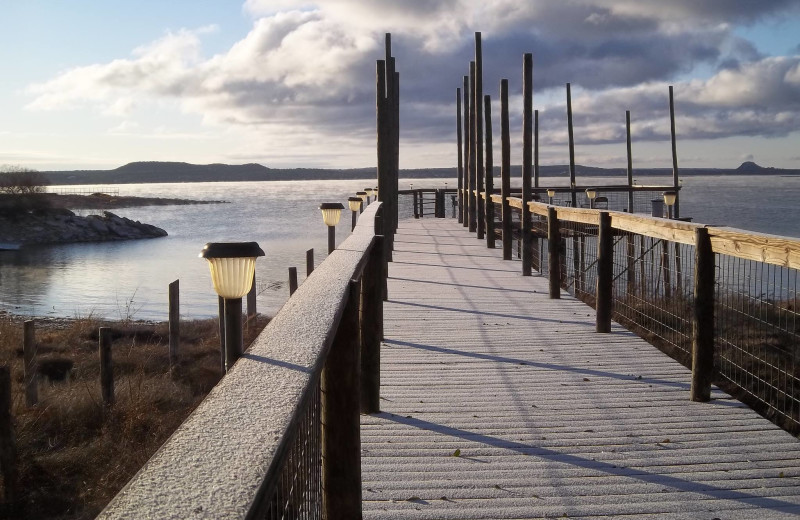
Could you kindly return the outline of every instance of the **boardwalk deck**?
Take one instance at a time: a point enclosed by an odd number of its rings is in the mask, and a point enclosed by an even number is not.
[[[489,250],[452,219],[423,219],[402,222],[396,238],[389,283],[390,300],[385,306],[385,339],[382,352],[382,413],[362,418],[364,519],[525,519],[547,517],[591,518],[595,517],[741,519],[795,518],[800,515],[800,442],[715,388],[710,404],[688,401],[690,374],[686,369],[634,335],[615,325],[610,334],[594,333],[594,310],[566,295],[560,300],[548,300],[546,278],[520,276],[520,261],[502,261],[501,250]]]

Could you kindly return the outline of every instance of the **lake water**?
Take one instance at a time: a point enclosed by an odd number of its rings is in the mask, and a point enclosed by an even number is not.
[[[115,319],[165,320],[167,315],[167,285],[178,278],[181,285],[181,314],[188,318],[213,317],[217,312],[217,298],[213,290],[206,261],[197,257],[206,241],[257,241],[267,254],[257,262],[259,312],[273,314],[288,297],[288,267],[297,266],[300,283],[305,277],[305,250],[314,248],[317,265],[327,256],[327,233],[317,206],[324,201],[340,201],[346,206],[346,198],[376,181],[362,180],[116,185],[122,195],[190,198],[197,200],[226,200],[228,204],[142,207],[114,210],[120,215],[167,229],[169,237],[150,240],[35,247],[14,252],[0,251],[0,309],[23,315],[68,317],[92,315]],[[800,177],[771,176],[754,178],[735,176],[727,177],[691,177],[684,179],[681,195],[681,214],[703,223],[732,226],[772,234],[800,237]],[[412,179],[415,188],[456,186],[456,179]],[[337,244],[345,239],[350,229],[350,213],[346,208],[337,230]],[[542,178],[542,186],[564,185],[563,179]],[[618,179],[592,179],[598,184],[625,182]],[[400,180],[400,189],[408,188],[409,180]]]

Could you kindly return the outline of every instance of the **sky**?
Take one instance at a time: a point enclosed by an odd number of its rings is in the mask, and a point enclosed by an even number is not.
[[[534,108],[539,110],[541,164],[568,163],[565,83],[571,83],[575,129],[575,153],[578,164],[622,168],[626,165],[625,110],[631,110],[634,167],[671,167],[668,86],[674,86],[679,166],[734,168],[748,159],[764,166],[800,168],[800,0],[245,0],[139,0],[132,2],[90,0],[0,0],[0,164],[47,170],[114,168],[132,161],[183,161],[193,163],[259,163],[269,167],[353,168],[375,166],[375,65],[383,56],[384,33],[391,32],[401,89],[401,168],[456,166],[456,92],[474,54],[474,32],[482,32],[485,94],[492,95],[495,135],[499,139],[499,79],[509,79],[513,163],[521,163],[522,54],[533,53]]]

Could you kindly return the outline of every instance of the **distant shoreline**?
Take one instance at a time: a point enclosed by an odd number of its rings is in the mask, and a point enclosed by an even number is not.
[[[375,178],[376,168],[335,169],[305,168],[277,169],[257,164],[232,165],[222,164],[199,165],[174,162],[135,162],[110,170],[41,171],[51,185],[149,184],[154,183],[222,182],[282,181],[293,180],[351,180]],[[735,169],[703,168],[683,168],[679,170],[680,177],[704,175],[723,176],[731,175],[742,176],[780,175],[787,176],[800,176],[800,169],[765,168],[752,163],[745,163]],[[457,168],[400,169],[400,178],[406,179],[421,178],[457,178]],[[577,177],[614,176],[626,176],[626,168],[604,168],[576,165]],[[538,168],[541,177],[566,176],[569,169],[567,165],[549,165]],[[634,176],[672,176],[671,168],[638,168],[634,170]],[[511,176],[521,176],[521,165],[511,167]],[[500,169],[495,167],[494,174],[499,177]]]

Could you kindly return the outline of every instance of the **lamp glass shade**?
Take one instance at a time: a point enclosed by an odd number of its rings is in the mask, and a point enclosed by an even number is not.
[[[337,225],[339,221],[341,216],[341,212],[345,207],[340,203],[322,203],[319,208],[322,212],[324,224],[329,227]]]
[[[667,206],[671,206],[675,204],[676,200],[676,192],[664,192],[663,194],[664,202]]]
[[[364,190],[367,195],[368,196],[372,196],[373,192],[373,188],[365,188],[365,190]]]
[[[596,196],[596,190],[592,188],[588,188],[584,191],[586,192],[586,196],[590,199],[594,199]]]
[[[226,299],[239,299],[245,296],[251,289],[253,277],[255,269],[256,257],[232,257],[230,258],[207,258],[211,272],[212,282],[216,293],[220,296]]]
[[[555,191],[554,189],[547,189],[547,194],[550,198],[554,197],[556,192]]]
[[[348,200],[348,205],[350,210],[354,212],[359,211],[360,208],[362,204],[362,199],[359,197],[349,197]]]

